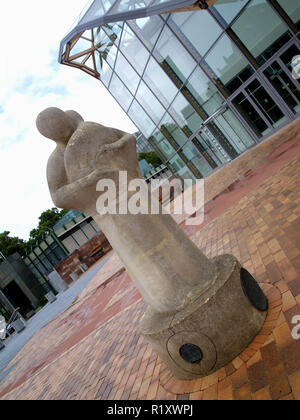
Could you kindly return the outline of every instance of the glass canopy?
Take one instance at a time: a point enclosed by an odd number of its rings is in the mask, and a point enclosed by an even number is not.
[[[117,39],[119,39],[118,27],[120,32],[122,28],[120,22],[124,22],[128,20],[147,17],[170,12],[183,10],[204,9],[214,4],[216,0],[119,0],[89,0],[87,4],[77,19],[68,33],[61,42],[59,54],[59,62],[79,68],[98,78],[100,74],[99,70],[102,70],[103,58],[106,59],[107,54],[115,44]],[[111,25],[118,22],[118,25]]]

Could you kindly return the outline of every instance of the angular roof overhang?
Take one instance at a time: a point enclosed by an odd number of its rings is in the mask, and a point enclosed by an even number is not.
[[[70,31],[63,39],[60,44],[59,57],[59,63],[78,68],[99,79],[100,74],[97,70],[95,61],[94,52],[97,47],[94,42],[93,28],[104,26],[118,22],[122,22],[133,19],[148,17],[154,15],[187,11],[193,11],[206,8],[214,4],[218,0],[141,0],[90,0],[78,18]],[[72,49],[81,37],[85,40],[90,42],[90,46],[82,51],[72,54]]]

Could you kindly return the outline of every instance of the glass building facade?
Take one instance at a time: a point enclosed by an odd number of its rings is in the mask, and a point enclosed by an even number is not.
[[[300,112],[299,79],[292,77],[293,58],[300,54],[299,44],[300,30],[300,0],[228,0],[206,1],[210,7],[204,8],[206,2],[150,0],[139,1],[121,0],[96,0],[89,3],[70,32],[61,43],[59,62],[81,69],[100,80],[113,96],[160,157],[178,177],[196,179],[204,177],[241,154],[298,116]]]

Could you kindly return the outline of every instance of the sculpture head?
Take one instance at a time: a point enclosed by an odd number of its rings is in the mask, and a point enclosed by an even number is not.
[[[66,145],[73,134],[76,130],[84,121],[82,117],[76,111],[70,110],[65,112],[58,108],[54,107],[50,107],[41,112],[38,116],[36,120],[36,125],[40,133],[44,136],[58,143]]]

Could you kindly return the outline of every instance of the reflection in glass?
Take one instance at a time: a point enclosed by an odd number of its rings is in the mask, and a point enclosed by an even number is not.
[[[169,112],[177,123],[182,127],[186,126],[190,129],[191,133],[192,133],[198,129],[203,121],[200,116],[196,113],[194,109],[184,97],[180,92],[173,102],[170,108],[169,107]]]
[[[262,137],[262,136],[267,134],[270,130],[265,121],[261,117],[253,106],[243,93],[240,93],[234,98],[233,103],[236,107],[238,111],[242,114],[250,126],[257,135],[258,137]]]
[[[189,79],[187,85],[181,90],[185,96],[192,104],[197,111],[205,115],[205,116],[209,116],[219,108],[224,101],[221,95],[218,91],[216,87],[208,78],[200,68],[198,67],[193,73]]]
[[[289,33],[286,26],[271,7],[265,0],[253,0],[242,13],[240,17],[236,20],[232,26],[233,30],[250,52],[257,60],[260,65],[273,55],[290,37]]]
[[[274,101],[266,91],[261,85],[257,79],[256,79],[246,87],[246,91],[254,101],[259,108],[263,113],[264,115],[274,127],[279,125],[286,120],[286,118],[280,109]]]
[[[153,15],[153,16],[131,20],[127,22],[131,28],[140,38],[147,47],[148,47],[151,51],[160,33],[164,23],[162,19],[158,16]]]
[[[202,176],[206,176],[212,172],[212,168],[208,163],[206,160],[195,147],[191,144],[187,144],[182,150],[183,153],[187,159],[193,163],[193,164],[201,174]]]
[[[185,135],[172,118],[171,118],[169,114],[165,114],[160,124],[160,128],[162,132],[167,139],[171,140],[171,142],[175,143],[179,146],[181,146],[187,141],[187,137]]]
[[[233,19],[245,5],[246,4],[245,0],[237,0],[233,1],[229,0],[218,0],[213,6],[218,12],[225,21],[229,24]]]
[[[155,126],[149,117],[139,104],[134,100],[128,112],[129,119],[130,117],[134,123],[146,138],[150,137],[155,128]]]
[[[154,54],[162,66],[165,71],[169,76],[178,86],[182,85],[191,73],[196,66],[196,62],[183,46],[178,40],[174,34],[166,27],[165,27],[158,41],[155,49]]]
[[[292,111],[296,113],[300,111],[300,93],[298,89],[292,81],[283,70],[279,64],[275,61],[263,72],[264,74]]]
[[[203,10],[197,12],[175,13],[171,15],[173,20],[182,32],[193,45],[200,55],[203,56],[208,50],[222,32],[221,28],[218,24],[207,11]],[[200,33],[199,28],[202,28]]]
[[[132,11],[140,9],[149,6],[152,1],[153,0],[142,0],[138,1],[134,0],[118,0],[114,6],[109,13],[110,14]]]
[[[120,45],[120,49],[134,68],[139,74],[142,74],[145,68],[149,55],[148,51],[138,39],[131,29],[125,24]]]
[[[115,71],[120,78],[131,92],[133,94],[134,94],[137,88],[140,78],[140,77],[135,71],[129,63],[122,54],[123,53],[119,52],[118,55],[115,67]]]
[[[151,87],[151,89],[164,105],[168,107],[170,103],[174,98],[177,92],[177,88],[175,86],[162,69],[156,61],[152,57],[150,59],[143,76],[143,80]]]
[[[109,89],[111,93],[119,103],[124,110],[127,111],[130,104],[133,98],[133,97],[129,91],[118,77],[114,74],[111,81]]]
[[[177,155],[175,157],[170,160],[170,165],[174,173],[178,176],[183,179],[191,179],[195,182],[196,182],[196,178],[188,168],[181,158]]]
[[[110,67],[102,58],[99,53],[95,53],[96,67],[96,68],[100,75],[100,79],[106,87],[108,87],[111,77],[112,73],[112,69]]]
[[[249,78],[253,71],[246,59],[226,34],[224,34],[205,58],[207,63],[221,82],[227,89],[229,93],[232,93],[239,87]]]
[[[221,115],[216,118],[214,122],[221,130],[226,136],[234,146],[236,150],[240,153],[244,152],[247,149],[255,144],[254,140],[252,138],[231,110],[228,109]]]
[[[144,82],[141,82],[139,86],[138,90],[136,94],[136,98],[141,105],[142,105],[145,110],[155,123],[156,124],[158,124],[162,117],[165,111],[163,107]]]
[[[299,0],[276,0],[295,24],[297,24],[298,29],[300,29],[300,4]]]

